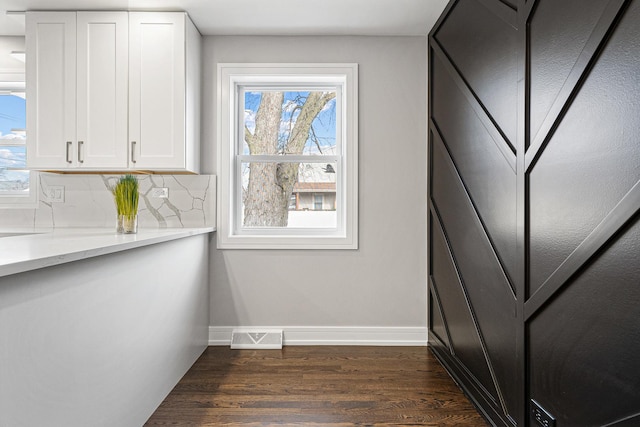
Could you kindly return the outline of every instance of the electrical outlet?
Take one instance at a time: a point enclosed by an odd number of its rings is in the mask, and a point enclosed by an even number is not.
[[[65,186],[49,186],[46,190],[46,195],[49,202],[54,203],[63,203],[65,199]]]
[[[164,199],[168,198],[169,194],[169,189],[165,187],[157,187],[151,189],[151,197],[154,198],[160,198]]]
[[[539,426],[544,427],[555,427],[555,418],[548,412],[537,402],[531,398],[531,404],[532,418]]]

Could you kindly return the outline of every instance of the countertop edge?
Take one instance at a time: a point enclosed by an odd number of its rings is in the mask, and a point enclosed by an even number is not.
[[[100,256],[198,235],[210,233],[215,231],[215,227],[200,227],[194,228],[140,230],[137,234],[124,235],[102,229],[79,230],[75,229],[57,229],[52,232],[10,237],[0,239],[12,244],[13,260],[0,260],[0,277],[6,276],[90,258]]]

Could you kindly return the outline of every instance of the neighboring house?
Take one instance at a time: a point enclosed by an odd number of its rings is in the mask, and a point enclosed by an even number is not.
[[[289,208],[289,210],[336,210],[336,186],[335,182],[297,182],[294,187]]]
[[[335,211],[337,207],[336,202],[336,184],[335,180],[336,176],[334,167],[330,164],[303,164],[299,173],[299,180],[294,186],[289,206],[289,211]]]

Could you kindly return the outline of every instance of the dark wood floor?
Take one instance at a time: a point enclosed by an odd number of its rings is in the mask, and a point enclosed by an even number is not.
[[[209,347],[150,418],[145,426],[187,425],[193,426],[234,425],[241,426],[258,425],[337,426],[370,425],[389,426],[407,425],[446,426],[488,426],[429,351],[422,347],[306,347],[289,346],[279,350],[232,350],[227,347]]]

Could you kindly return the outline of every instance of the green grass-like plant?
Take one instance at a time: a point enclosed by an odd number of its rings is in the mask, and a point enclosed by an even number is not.
[[[137,178],[133,175],[127,174],[119,179],[119,180],[113,188],[112,191],[115,201],[118,215],[122,215],[127,217],[131,217],[137,215],[139,196],[138,187],[139,187]]]

